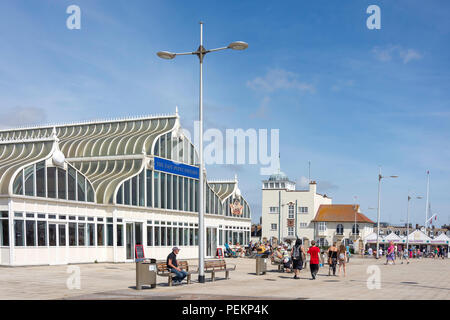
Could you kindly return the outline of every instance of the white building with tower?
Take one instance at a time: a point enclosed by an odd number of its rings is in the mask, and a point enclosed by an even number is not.
[[[315,181],[310,181],[308,190],[296,190],[296,183],[292,181],[282,172],[279,169],[278,172],[270,176],[268,180],[262,181],[262,238],[267,240],[274,239],[284,241],[288,240],[303,239],[307,246],[315,237],[314,225],[312,222],[321,204],[331,204],[333,200],[325,195],[317,193],[316,188],[317,186]]]

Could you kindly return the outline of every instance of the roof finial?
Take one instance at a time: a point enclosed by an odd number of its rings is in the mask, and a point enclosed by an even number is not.
[[[178,117],[179,116],[178,111],[178,106],[176,106],[176,110],[175,115]]]

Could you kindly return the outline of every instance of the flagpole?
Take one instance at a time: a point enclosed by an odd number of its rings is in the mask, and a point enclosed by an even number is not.
[[[427,185],[426,202],[426,216],[424,228],[425,228],[425,232],[427,235],[427,229],[429,206],[429,169],[427,172]]]

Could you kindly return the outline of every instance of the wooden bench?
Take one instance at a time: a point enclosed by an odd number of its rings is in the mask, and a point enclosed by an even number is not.
[[[215,274],[220,271],[225,272],[225,278],[229,280],[229,273],[230,271],[234,271],[236,269],[236,265],[232,265],[235,267],[227,267],[226,261],[222,259],[218,260],[209,260],[205,261],[204,268],[205,273],[211,273],[211,281],[215,281],[216,277]]]
[[[157,262],[157,274],[160,276],[164,276],[168,277],[168,285],[172,287],[173,281],[173,277],[177,276],[176,275],[176,274],[171,272],[166,263],[167,262]],[[188,261],[177,261],[178,263],[178,267],[187,272],[188,273],[186,277],[187,281],[187,285],[191,283],[191,275],[199,272],[195,271],[190,271]]]

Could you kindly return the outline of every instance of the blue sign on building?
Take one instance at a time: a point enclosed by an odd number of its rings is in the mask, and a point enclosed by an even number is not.
[[[194,166],[174,162],[170,160],[164,159],[158,157],[154,157],[154,169],[160,171],[175,174],[192,178],[199,179],[199,168]]]

